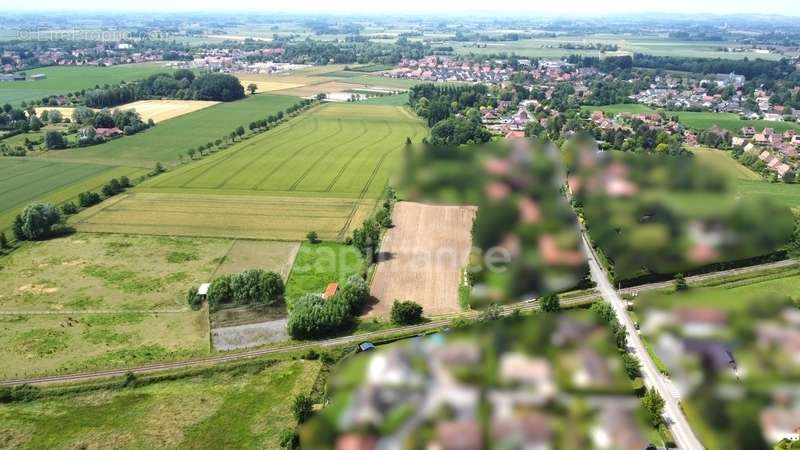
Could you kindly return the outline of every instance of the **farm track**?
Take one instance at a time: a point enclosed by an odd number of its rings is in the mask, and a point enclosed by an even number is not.
[[[100,380],[111,377],[122,376],[129,372],[136,374],[144,374],[156,372],[208,366],[272,355],[323,347],[330,347],[361,342],[375,338],[389,338],[393,336],[426,332],[447,327],[453,317],[477,318],[479,314],[478,310],[464,313],[457,313],[439,316],[427,323],[329,339],[328,340],[297,344],[291,344],[268,348],[217,355],[202,358],[145,365],[128,368],[102,370],[89,372],[6,380],[0,381],[0,385],[12,386],[26,383],[31,384],[53,384]],[[688,282],[698,282],[772,269],[799,265],[797,260],[786,260],[777,262],[726,270],[687,277]],[[599,298],[599,293],[594,291],[561,300],[562,307],[574,307],[592,303]],[[501,307],[502,315],[508,315],[517,310],[522,312],[539,310],[537,302],[529,300]],[[639,292],[670,287],[674,282],[668,281],[631,287],[619,291],[620,294]]]

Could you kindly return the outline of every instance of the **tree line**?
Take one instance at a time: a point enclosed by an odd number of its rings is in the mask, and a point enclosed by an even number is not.
[[[165,73],[154,74],[140,81],[86,91],[83,96],[83,102],[87,107],[100,108],[111,107],[139,100],[153,98],[168,98],[186,100],[198,100],[231,101],[240,99],[245,96],[244,89],[238,79],[232,75],[220,73],[207,73],[197,76],[189,69],[179,69],[171,74]]]

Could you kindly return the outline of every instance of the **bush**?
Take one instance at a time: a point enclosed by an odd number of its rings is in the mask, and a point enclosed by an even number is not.
[[[281,433],[279,440],[279,444],[281,448],[289,450],[294,450],[300,448],[300,441],[299,434],[295,430],[289,429],[284,429]]]
[[[419,323],[422,318],[422,313],[423,309],[422,306],[412,301],[400,301],[396,300],[393,304],[391,311],[391,321],[396,324],[401,325],[407,325]]]
[[[62,205],[61,210],[64,215],[72,215],[77,213],[78,211],[78,207],[73,202],[69,202]]]
[[[292,405],[292,412],[295,419],[300,425],[305,422],[311,417],[313,410],[313,401],[310,396],[303,394],[298,394],[294,399]]]
[[[208,294],[208,302],[212,308],[224,304],[256,304],[274,306],[282,302],[285,286],[279,275],[273,272],[269,272],[259,269],[250,269],[237,274],[221,276],[212,282]]]
[[[280,276],[273,272],[269,272],[259,269],[250,269],[234,276],[231,281],[231,287],[234,302],[238,304],[257,304],[273,306],[281,303],[284,290],[284,284]]]
[[[675,290],[678,291],[683,291],[688,289],[688,285],[683,274],[681,273],[677,273],[674,278],[675,282]]]
[[[10,401],[25,402],[29,402],[37,399],[40,395],[40,389],[36,387],[29,384],[22,384],[12,388],[10,394]]]
[[[94,192],[84,192],[79,195],[79,205],[82,207],[89,207],[94,205],[100,203],[102,199],[101,199],[100,195]]]
[[[558,295],[554,294],[550,294],[541,298],[540,301],[542,311],[547,312],[556,312],[560,310],[560,300]]]
[[[187,292],[187,302],[193,310],[199,309],[202,304],[202,300],[201,296],[197,294],[197,288],[190,288]]]
[[[309,243],[314,244],[315,244],[321,241],[319,241],[318,234],[314,231],[310,231],[306,236],[307,239]]]
[[[326,300],[315,294],[308,294],[294,301],[290,311],[287,329],[290,335],[296,339],[315,339],[343,332],[349,329],[354,325],[356,315],[360,313],[369,295],[369,289],[366,283],[361,277],[353,276],[344,282],[336,294]]]

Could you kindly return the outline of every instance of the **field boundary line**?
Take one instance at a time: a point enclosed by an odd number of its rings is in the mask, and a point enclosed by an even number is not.
[[[304,146],[299,148],[286,158],[274,166],[270,172],[269,172],[254,185],[251,189],[256,191],[260,190],[260,186],[264,184],[269,178],[280,170],[283,166],[310,147],[339,135],[343,129],[341,119],[337,119],[336,124],[337,122],[338,127],[337,131],[330,135],[325,136]],[[315,122],[320,120],[315,118]]]
[[[34,311],[30,310],[24,311],[0,311],[0,315],[4,316],[25,315],[106,315],[129,314],[179,314],[191,312],[191,309],[185,308],[183,309],[175,309],[141,310],[136,309],[114,310],[67,310],[45,311]]]
[[[255,153],[252,158],[244,165],[232,173],[214,187],[218,189],[222,188],[232,179],[255,164],[268,155],[285,144],[291,143],[291,140],[287,141],[280,140],[270,147],[265,149],[261,154],[257,153],[258,149],[258,145],[270,138],[275,138],[275,136],[282,137],[289,131],[294,130],[297,126],[297,122],[304,122],[308,119],[308,115],[293,123],[291,127],[287,127],[271,135],[266,133],[262,136],[258,136],[254,141],[237,149],[236,153],[226,158],[217,160],[212,168],[243,152],[252,148]],[[317,119],[313,118],[314,127],[312,132],[307,135],[311,136],[319,127],[319,123]],[[196,177],[190,181],[195,181]]]
[[[198,161],[199,162],[205,162],[205,164],[198,164],[194,167],[187,169],[187,172],[200,168],[202,169],[199,174],[194,176],[182,184],[177,188],[188,188],[188,184],[192,182],[196,179],[215,167],[220,163],[229,159],[245,149],[258,144],[263,139],[265,139],[267,134],[276,128],[274,128],[257,136],[254,140],[244,143],[240,140],[239,144],[244,144],[232,149],[229,147],[216,153],[207,159]],[[306,118],[302,115],[299,119],[275,132],[270,136],[280,135],[292,128],[300,121]],[[155,182],[152,187],[158,189],[160,183]],[[170,177],[165,177],[161,180],[168,180]],[[219,158],[213,158],[217,155],[221,155]]]
[[[387,138],[392,134],[393,130],[389,122],[384,120],[383,123],[387,128],[387,132],[379,138],[373,142],[362,147],[348,159],[344,165],[339,169],[334,177],[323,192],[330,192],[333,188],[336,183],[350,165],[365,149]]]
[[[305,179],[305,177],[313,171],[317,164],[330,154],[334,149],[338,149],[347,145],[359,139],[363,136],[369,132],[368,128],[364,122],[360,121],[359,123],[363,126],[363,131],[358,135],[352,139],[348,141],[335,146],[325,152],[311,164],[301,176],[290,186],[289,190],[294,191],[299,184]]]

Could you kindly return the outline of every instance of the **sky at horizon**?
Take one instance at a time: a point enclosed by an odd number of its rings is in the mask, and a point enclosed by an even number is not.
[[[268,0],[229,0],[222,2],[211,0],[139,0],[122,4],[105,0],[39,0],[28,5],[18,1],[6,6],[0,4],[0,11],[44,11],[143,12],[244,11],[264,11],[304,13],[366,13],[370,14],[393,13],[501,14],[519,13],[529,15],[605,15],[631,13],[674,13],[695,14],[700,13],[720,15],[755,14],[800,16],[800,0],[767,0],[756,2],[749,0],[672,0],[668,2],[650,2],[639,0],[563,0],[559,2],[535,0],[506,0],[502,2],[489,2],[485,0],[406,0],[402,2],[377,2],[373,0],[304,0],[300,2],[291,2]]]

